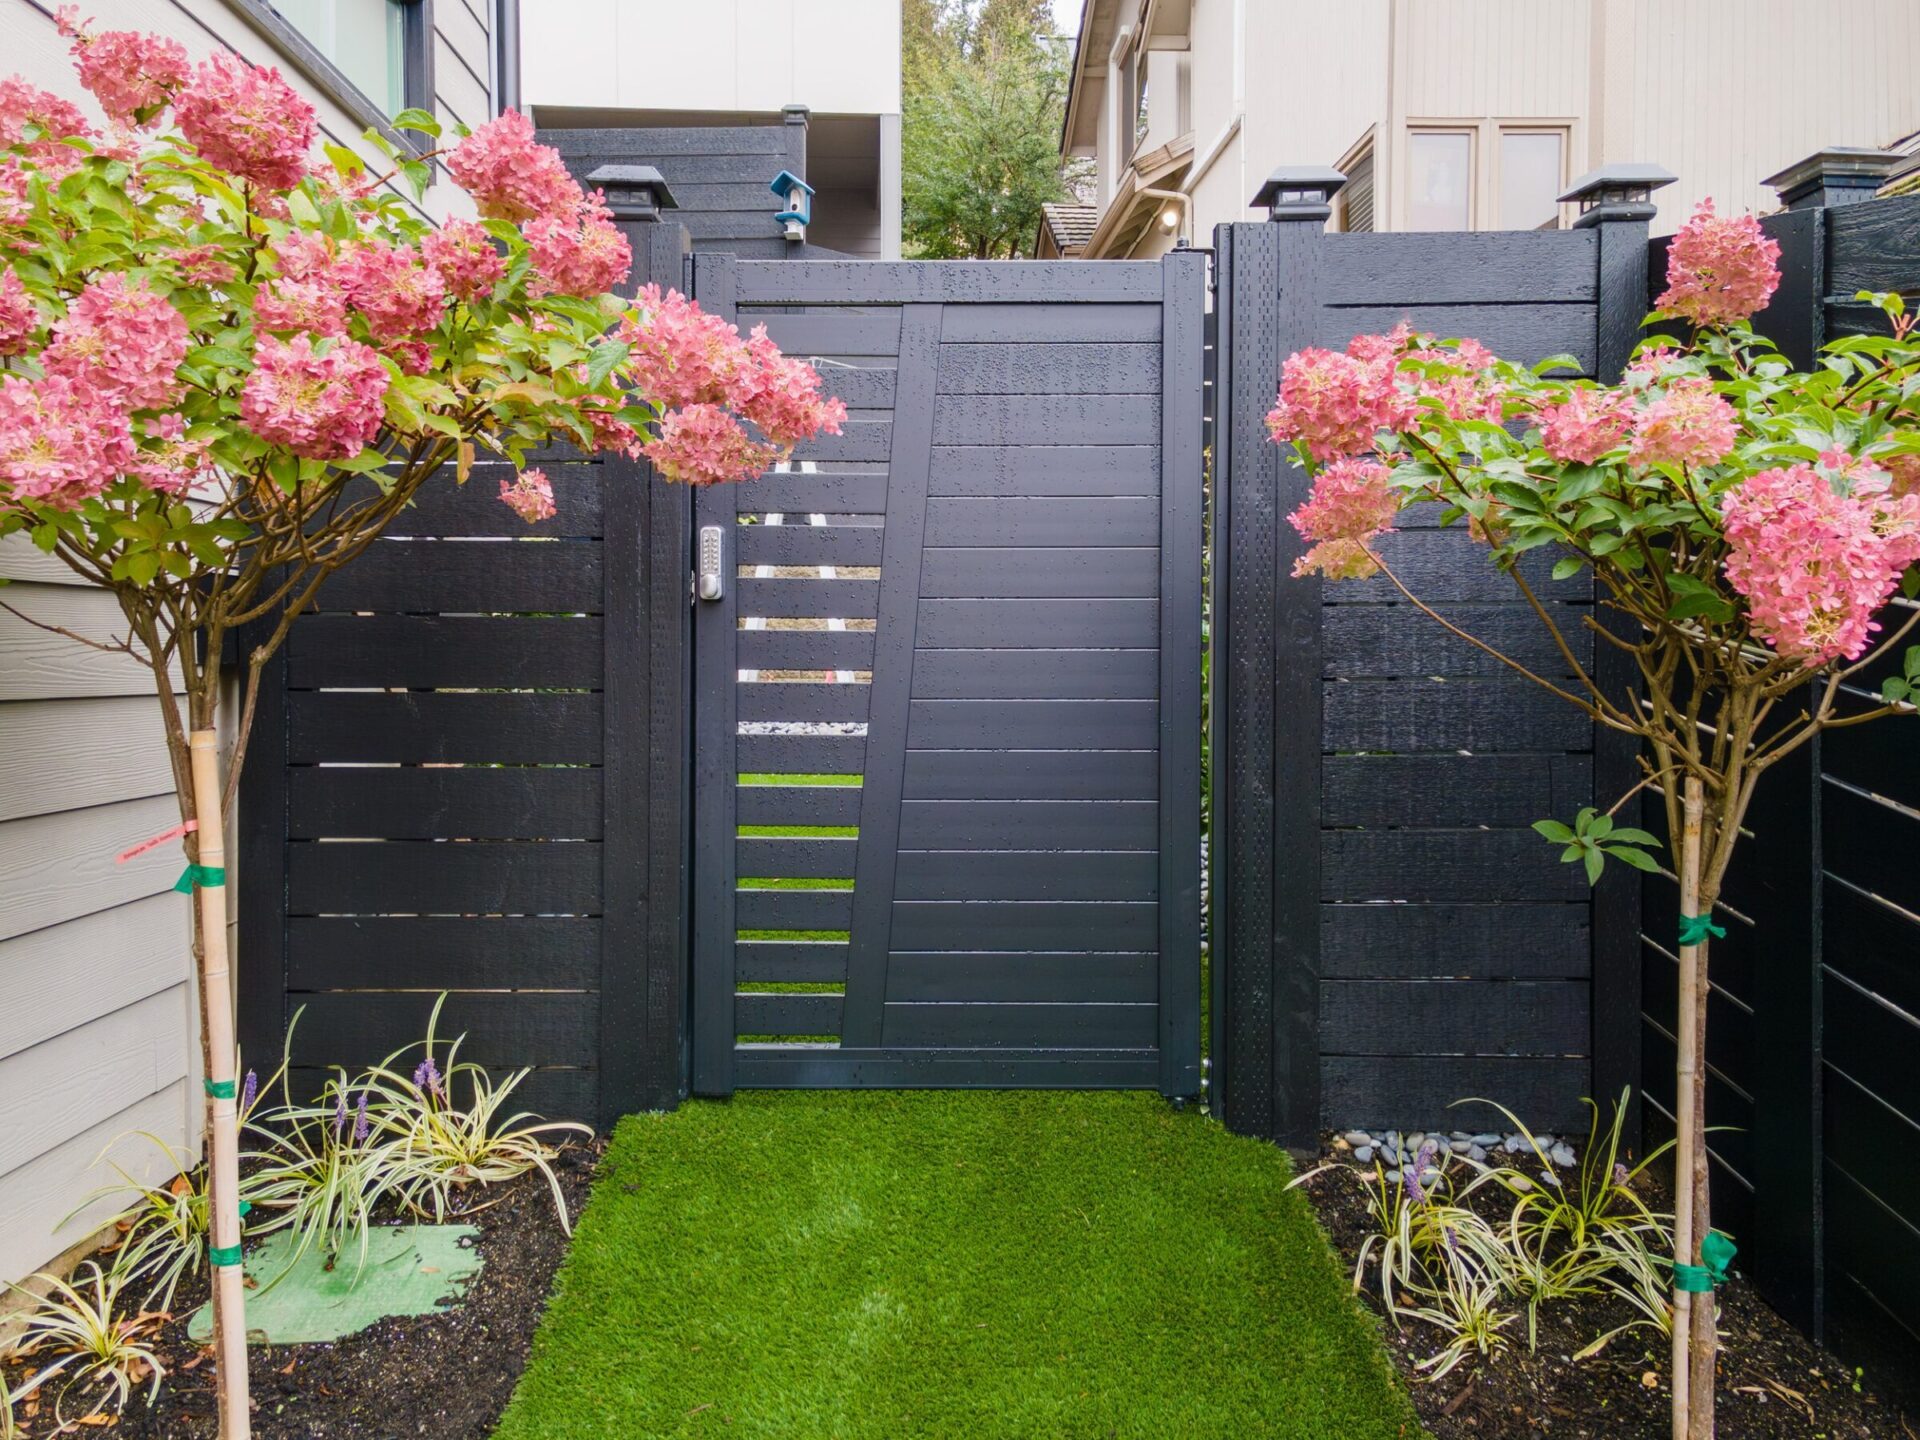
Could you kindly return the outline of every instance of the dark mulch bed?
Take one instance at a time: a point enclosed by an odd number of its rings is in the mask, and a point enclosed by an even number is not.
[[[1417,1412],[1436,1440],[1506,1440],[1550,1435],[1575,1440],[1667,1440],[1671,1428],[1667,1338],[1646,1326],[1621,1335],[1598,1355],[1575,1364],[1568,1358],[1636,1314],[1623,1302],[1594,1296],[1541,1307],[1536,1351],[1528,1353],[1523,1315],[1508,1327],[1509,1347],[1483,1362],[1469,1360],[1435,1383],[1414,1367],[1444,1346],[1447,1336],[1418,1320],[1383,1326],[1387,1346],[1413,1397]],[[1807,1339],[1771,1309],[1746,1282],[1737,1280],[1722,1292],[1718,1433],[1729,1440],[1920,1440],[1920,1421],[1875,1391],[1873,1375],[1856,1378],[1854,1367]],[[1362,1186],[1329,1172],[1302,1186],[1349,1271],[1373,1225]],[[1325,1157],[1352,1168],[1351,1158],[1338,1156],[1327,1135]],[[1377,1296],[1369,1287],[1366,1303],[1384,1317]],[[1664,1198],[1649,1197],[1658,1209],[1668,1208]]]
[[[511,1396],[567,1243],[544,1178],[532,1173],[483,1195],[500,1202],[461,1220],[479,1227],[483,1267],[469,1284],[464,1302],[434,1315],[387,1320],[331,1345],[254,1346],[249,1353],[255,1436],[262,1440],[391,1440],[428,1434],[436,1440],[487,1440]],[[208,1295],[204,1277],[181,1285],[173,1318],[162,1329],[157,1349],[168,1370],[155,1406],[147,1408],[144,1387],[112,1428],[84,1428],[74,1433],[125,1436],[132,1440],[214,1440],[212,1352],[186,1339],[186,1320]],[[564,1149],[555,1165],[574,1221],[584,1207],[601,1145]],[[29,1438],[55,1434],[50,1399],[23,1429]],[[16,1386],[29,1370],[5,1370]]]

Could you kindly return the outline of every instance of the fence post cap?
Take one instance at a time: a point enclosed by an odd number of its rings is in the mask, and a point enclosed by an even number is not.
[[[1579,203],[1581,213],[1575,223],[1575,228],[1587,228],[1606,221],[1643,221],[1651,219],[1656,209],[1651,200],[1652,191],[1676,182],[1677,176],[1657,164],[1622,163],[1602,166],[1580,177],[1556,199],[1563,203]]]
[[[654,166],[610,163],[599,166],[586,177],[588,185],[603,190],[609,209],[616,218],[639,220],[657,220],[661,210],[678,208],[663,175]]]
[[[1250,202],[1254,208],[1267,208],[1271,220],[1325,220],[1331,216],[1330,198],[1346,184],[1347,176],[1337,169],[1323,166],[1281,166],[1273,171]]]
[[[1909,157],[1875,147],[1826,147],[1766,178],[1762,183],[1775,190],[1782,204],[1791,209],[1841,205],[1872,199],[1880,187]]]
[[[804,104],[794,103],[782,107],[783,124],[807,126],[810,122],[810,107]]]

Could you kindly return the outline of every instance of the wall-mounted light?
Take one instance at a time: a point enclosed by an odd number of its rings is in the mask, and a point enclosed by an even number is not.
[[[811,216],[811,201],[815,192],[813,187],[789,171],[783,170],[770,184],[770,189],[779,199],[781,206],[774,218],[783,225],[785,238],[791,241],[804,241]]]
[[[1162,227],[1170,232],[1176,229],[1180,222],[1180,212],[1177,207],[1169,205],[1160,213],[1159,220]]]

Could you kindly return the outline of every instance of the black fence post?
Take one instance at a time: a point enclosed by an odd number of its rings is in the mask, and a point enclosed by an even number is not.
[[[1592,1088],[1601,1112],[1628,1092],[1623,1142],[1636,1152],[1641,1146],[1641,880],[1640,871],[1618,864],[1608,867],[1592,896],[1591,965]],[[1562,198],[1582,206],[1574,228],[1594,230],[1597,243],[1595,379],[1617,384],[1640,336],[1648,286],[1648,230],[1656,208],[1650,194],[1676,177],[1652,165],[1605,166],[1580,179]],[[1633,738],[1596,724],[1593,763],[1594,804],[1606,809],[1640,782],[1639,746]],[[1619,706],[1634,705],[1638,678],[1633,660],[1612,644],[1597,643],[1593,660],[1595,684]],[[1620,811],[1618,823],[1638,826],[1643,808],[1637,796]],[[1598,623],[1615,627],[1617,619],[1596,606]]]
[[[647,461],[609,460],[604,494],[606,566],[603,779],[604,810],[602,959],[599,1001],[600,1127],[634,1110],[674,1108],[687,1093],[687,902],[689,727],[687,717],[688,607],[686,589],[689,520],[686,488],[660,481]],[[685,227],[662,221],[676,203],[657,168],[606,164],[587,177],[603,191],[633,250],[632,289],[656,282],[664,289],[684,287]]]

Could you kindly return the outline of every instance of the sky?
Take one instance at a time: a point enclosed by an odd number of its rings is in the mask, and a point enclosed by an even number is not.
[[[1057,32],[1065,35],[1072,36],[1077,34],[1081,15],[1083,0],[1050,0]]]

